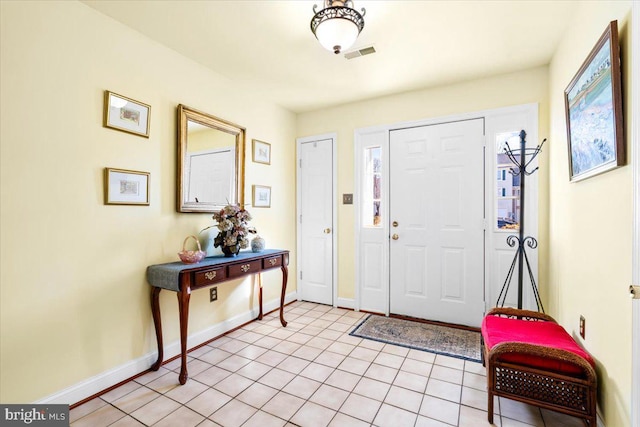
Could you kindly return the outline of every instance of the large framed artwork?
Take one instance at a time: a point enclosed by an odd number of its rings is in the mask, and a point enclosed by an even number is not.
[[[567,127],[570,181],[578,181],[602,173],[623,165],[625,161],[625,153],[623,129],[620,62],[617,21],[612,21],[609,25],[565,91],[565,102]]]

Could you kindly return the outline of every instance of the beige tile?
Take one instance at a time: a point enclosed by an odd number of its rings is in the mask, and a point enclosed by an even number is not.
[[[484,376],[476,374],[469,372],[464,372],[463,377],[463,386],[474,388],[480,390],[487,390],[487,378]]]
[[[212,386],[232,374],[230,372],[221,368],[214,366],[194,376],[193,379],[206,385]]]
[[[464,360],[462,359],[452,357],[444,355],[438,354],[435,359],[434,365],[444,366],[455,369],[464,370]]]
[[[184,404],[195,397],[203,392],[208,389],[208,387],[194,379],[190,379],[187,383],[171,390],[164,395],[183,404]]]
[[[237,338],[239,341],[243,341],[250,344],[254,343],[256,341],[264,336],[263,334],[257,333],[253,331],[245,331],[245,333]]]
[[[141,387],[114,401],[112,404],[125,413],[129,414],[160,396],[160,394],[155,391],[145,387]]]
[[[334,341],[334,340],[318,337],[320,336],[316,336],[309,340],[306,344],[306,345],[312,347],[323,350],[327,349]]]
[[[172,372],[164,367],[160,367],[157,371],[150,371],[143,375],[139,377],[135,378],[134,382],[135,381],[143,385],[155,380],[164,375],[171,373]]]
[[[465,369],[464,367],[465,372],[469,372],[480,375],[486,376],[486,368],[481,363],[469,361],[465,361]]]
[[[451,424],[447,424],[421,415],[418,415],[416,422],[415,427],[451,427]],[[465,426],[468,427],[478,427],[478,425],[474,425],[476,426]]]
[[[252,331],[259,334],[268,335],[274,332],[277,328],[266,324],[264,322],[257,327]]]
[[[214,365],[230,357],[232,354],[217,348],[210,351],[199,356],[198,359],[211,364]]]
[[[253,361],[243,367],[236,372],[238,374],[255,381],[257,380],[267,373],[271,368],[269,365],[263,364],[259,362]]]
[[[477,409],[482,410],[486,412],[488,408],[488,392],[462,386],[462,390],[461,399],[461,404],[467,406]],[[499,405],[498,398],[494,396],[494,412],[497,416],[499,413]]]
[[[290,394],[306,400],[320,387],[321,383],[301,376],[297,376],[286,385],[286,386],[281,390]]]
[[[422,393],[425,391],[428,381],[428,377],[408,372],[403,371],[399,371],[393,383],[394,385]]]
[[[71,424],[78,419],[83,417],[90,413],[95,411],[104,406],[108,403],[100,398],[95,398],[71,410],[69,416]],[[134,390],[132,389],[122,394],[122,395]]]
[[[303,345],[313,338],[313,336],[298,332],[297,332],[288,337],[287,340],[288,341],[296,343]]]
[[[126,414],[120,410],[112,406],[107,404],[80,418],[73,423],[73,427],[98,427],[107,426],[124,417]]]
[[[337,320],[342,316],[338,314],[323,314],[321,318],[322,320],[326,320],[331,322],[335,322]]]
[[[337,340],[339,342],[345,343],[350,345],[357,346],[363,341],[363,339],[359,337],[350,335],[349,333],[344,333],[344,334],[340,336]]]
[[[300,332],[304,333],[309,335],[316,336],[324,330],[324,329],[309,325],[306,325],[305,327],[300,330]]]
[[[175,372],[179,372],[181,365],[181,359],[182,358],[178,357],[169,362],[162,365],[164,368]],[[202,351],[203,354],[211,350],[211,348],[207,346],[205,346],[193,351],[196,352]],[[187,364],[190,364],[194,360],[196,356],[191,357],[193,352],[189,352],[187,358]]]
[[[198,359],[193,359],[187,363],[187,371],[190,378],[212,367],[214,364]],[[182,367],[178,367],[170,376],[174,376],[173,377],[177,383],[178,381],[178,375]]]
[[[151,425],[156,423],[179,408],[180,404],[164,396],[161,396],[150,402],[131,413],[131,416],[146,425]]]
[[[341,354],[346,355],[347,355],[356,347],[353,345],[341,342],[333,342],[327,349],[330,351]]]
[[[134,381],[130,381],[100,396],[101,399],[107,402],[112,402],[137,389],[143,386],[138,383]],[[71,413],[81,408],[88,404],[85,404],[73,410]],[[94,399],[87,403],[93,402],[100,399]],[[103,403],[98,406],[103,406],[105,402],[101,402]],[[72,422],[74,417],[71,417]]]
[[[463,375],[463,371],[436,365],[434,365],[431,371],[430,378],[433,378],[457,384],[462,384]]]
[[[374,361],[374,363],[396,369],[398,369],[402,366],[405,359],[404,357],[394,355],[389,353],[382,352],[378,354],[378,355]]]
[[[319,355],[317,356],[314,362],[334,368],[337,368],[340,364],[344,360],[346,356],[328,351],[324,351]]]
[[[396,386],[392,386],[386,396],[384,403],[385,403],[404,409],[411,412],[417,413],[419,410],[422,402],[423,394]]]
[[[389,383],[393,382],[398,372],[398,370],[388,367],[380,365],[373,363],[366,372],[364,376],[370,378]]]
[[[458,421],[460,405],[456,404],[456,403],[425,395],[419,411],[420,415],[453,425],[457,425]]]
[[[281,427],[285,425],[286,421],[265,412],[261,411],[257,411],[242,427]]]
[[[340,412],[370,423],[372,422],[381,405],[381,402],[362,396],[355,394],[351,394],[340,409]]]
[[[323,350],[305,345],[295,351],[292,355],[296,357],[310,361],[312,361],[318,357],[323,351]]]
[[[345,332],[352,329],[352,325],[343,323],[339,323],[335,322],[327,327],[327,329],[336,331],[341,332]]]
[[[361,347],[363,346],[358,346],[348,355],[353,358],[354,358],[368,362],[373,362],[378,355],[380,351],[373,350],[366,348]]]
[[[365,361],[351,357],[347,357],[338,367],[338,369],[344,371],[352,373],[358,375],[363,375],[370,366],[370,362]]]
[[[374,420],[374,424],[379,427],[413,426],[417,417],[416,413],[385,404],[383,404],[377,414]]]
[[[262,410],[280,418],[287,420],[291,418],[305,402],[304,400],[284,392],[280,392],[262,407]]]
[[[460,403],[461,397],[461,391],[462,387],[461,385],[448,382],[440,380],[434,378],[430,378],[427,385],[425,393],[429,395],[457,403]]]
[[[203,416],[184,406],[182,406],[164,418],[160,420],[157,424],[154,424],[154,427],[173,427],[177,426],[184,427],[194,427],[201,423],[205,418]]]
[[[277,394],[278,390],[259,383],[254,383],[235,398],[249,405],[259,409],[274,396]]]
[[[293,342],[287,341],[282,341],[272,348],[272,350],[285,354],[290,355],[292,354],[301,347],[301,345]]]
[[[390,384],[372,379],[368,378],[362,378],[357,385],[353,391],[354,393],[380,401],[384,400],[391,386]]]
[[[337,413],[329,425],[331,427],[369,427],[370,423],[365,422],[349,416],[341,413]]]
[[[256,345],[250,344],[235,354],[251,360],[255,360],[262,355],[268,351],[265,347],[259,347]]]
[[[274,338],[275,337],[266,336],[254,342],[254,346],[255,345],[266,348],[271,349],[280,343],[282,340]]]
[[[287,383],[291,381],[295,376],[295,374],[275,368],[258,380],[259,383],[269,386],[278,390],[280,390],[285,387]]]
[[[557,412],[544,409],[541,409],[542,416],[546,426],[552,426],[575,427],[583,427],[584,424],[581,418],[571,416]]]
[[[352,391],[361,379],[361,376],[339,370],[335,370],[326,380],[326,384],[348,391]]]
[[[407,353],[407,358],[410,359],[416,360],[427,363],[432,364],[434,363],[436,355],[432,353],[420,350],[412,349]]]
[[[209,417],[215,422],[226,427],[239,427],[256,413],[257,409],[237,400],[232,400]]]
[[[324,329],[333,323],[332,321],[324,320],[317,318],[317,319],[310,323],[309,325]]]
[[[270,334],[271,338],[272,337],[283,340],[289,340],[287,339],[295,333],[296,332],[283,328],[279,328]]]
[[[146,387],[150,388],[162,394],[164,394],[179,386],[180,386],[178,375],[171,373],[173,374],[165,375],[157,379],[146,384]]]
[[[224,369],[228,371],[234,372],[238,370],[252,361],[248,359],[237,355],[233,355],[215,365],[220,368]]]
[[[387,353],[405,358],[408,354],[410,350],[409,348],[404,347],[392,344],[387,344],[382,348],[381,352]]]
[[[341,407],[344,402],[349,395],[347,391],[343,390],[324,384],[318,388],[318,390],[308,399],[311,401],[321,405],[332,409],[337,410]]]
[[[433,365],[429,363],[413,359],[408,358],[404,360],[404,361],[400,370],[424,376],[429,376],[431,373]]]
[[[209,416],[231,400],[231,398],[223,393],[213,389],[207,389],[207,390],[185,404],[187,407],[207,417]]]
[[[232,374],[232,375],[217,383],[214,388],[232,397],[236,396],[242,392],[251,385],[252,385],[254,381],[237,374]]]
[[[332,410],[311,402],[306,402],[298,411],[291,420],[291,422],[304,427],[326,427],[332,419],[336,413],[336,411]]]
[[[382,350],[386,344],[382,342],[377,341],[368,339],[363,339],[363,340],[358,346],[362,348],[365,348],[380,352]]]
[[[328,329],[325,329],[325,330],[317,335],[318,337],[331,340],[332,341],[334,341],[342,335],[341,331],[336,331]]]
[[[289,356],[283,361],[278,365],[278,368],[294,374],[298,374],[310,364],[310,362],[306,360],[292,356]]]
[[[219,348],[230,353],[236,353],[244,348],[248,345],[248,343],[244,341],[234,339],[225,343],[218,347]]]
[[[272,350],[269,350],[263,354],[256,359],[255,360],[261,363],[274,367],[279,364],[289,356],[282,353],[276,352]]]
[[[141,423],[137,420],[130,416],[125,416],[114,423],[109,425],[109,427],[144,427],[144,424]],[[75,424],[71,424],[74,425],[75,427]]]
[[[300,375],[317,381],[319,382],[323,382],[333,373],[334,369],[330,367],[316,363],[312,362],[301,371]]]
[[[535,426],[543,426],[544,422],[539,408],[509,399],[500,397],[499,400],[503,426],[507,426],[509,423],[509,419]]]

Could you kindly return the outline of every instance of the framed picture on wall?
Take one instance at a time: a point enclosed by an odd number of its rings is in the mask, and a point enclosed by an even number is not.
[[[150,110],[152,108],[148,105],[109,91],[105,91],[104,120],[104,126],[110,128],[134,134],[148,138],[150,126]]]
[[[270,164],[271,154],[271,145],[268,143],[254,139],[252,140],[253,148],[252,146],[253,157],[252,155],[253,162],[266,164]]]
[[[104,192],[105,204],[110,205],[149,205],[149,179],[150,173],[129,170],[110,168],[105,168],[104,173],[105,190]]]
[[[612,21],[607,28],[565,91],[565,107],[566,111],[570,180],[578,181],[605,172],[623,165],[625,161],[625,153],[623,129],[620,61],[617,21]]]
[[[253,197],[252,198],[252,206],[256,208],[269,208],[271,204],[271,187],[267,186],[257,185],[253,185],[252,188]]]

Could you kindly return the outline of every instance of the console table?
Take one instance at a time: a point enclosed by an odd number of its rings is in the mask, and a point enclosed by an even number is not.
[[[152,286],[151,305],[158,347],[158,360],[152,365],[151,370],[157,371],[163,360],[163,348],[159,296],[161,289],[177,292],[179,312],[181,355],[181,370],[179,376],[179,384],[185,384],[188,378],[187,365],[187,335],[189,303],[191,291],[196,289],[207,288],[223,282],[259,273],[263,271],[280,268],[282,272],[282,283],[280,303],[280,321],[282,325],[286,326],[283,309],[288,275],[289,250],[270,249],[259,253],[241,252],[235,257],[216,256],[207,258],[198,264],[185,264],[181,262],[175,262],[148,266],[147,271],[147,281]],[[259,311],[258,320],[262,319],[263,314],[262,299],[262,285],[260,281],[259,296]]]

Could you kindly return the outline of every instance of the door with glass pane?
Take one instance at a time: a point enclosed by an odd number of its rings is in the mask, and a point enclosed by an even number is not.
[[[479,326],[484,312],[484,151],[483,147],[484,119],[474,119],[391,131],[389,147],[390,175],[389,215],[390,229],[390,313],[472,326]]]

